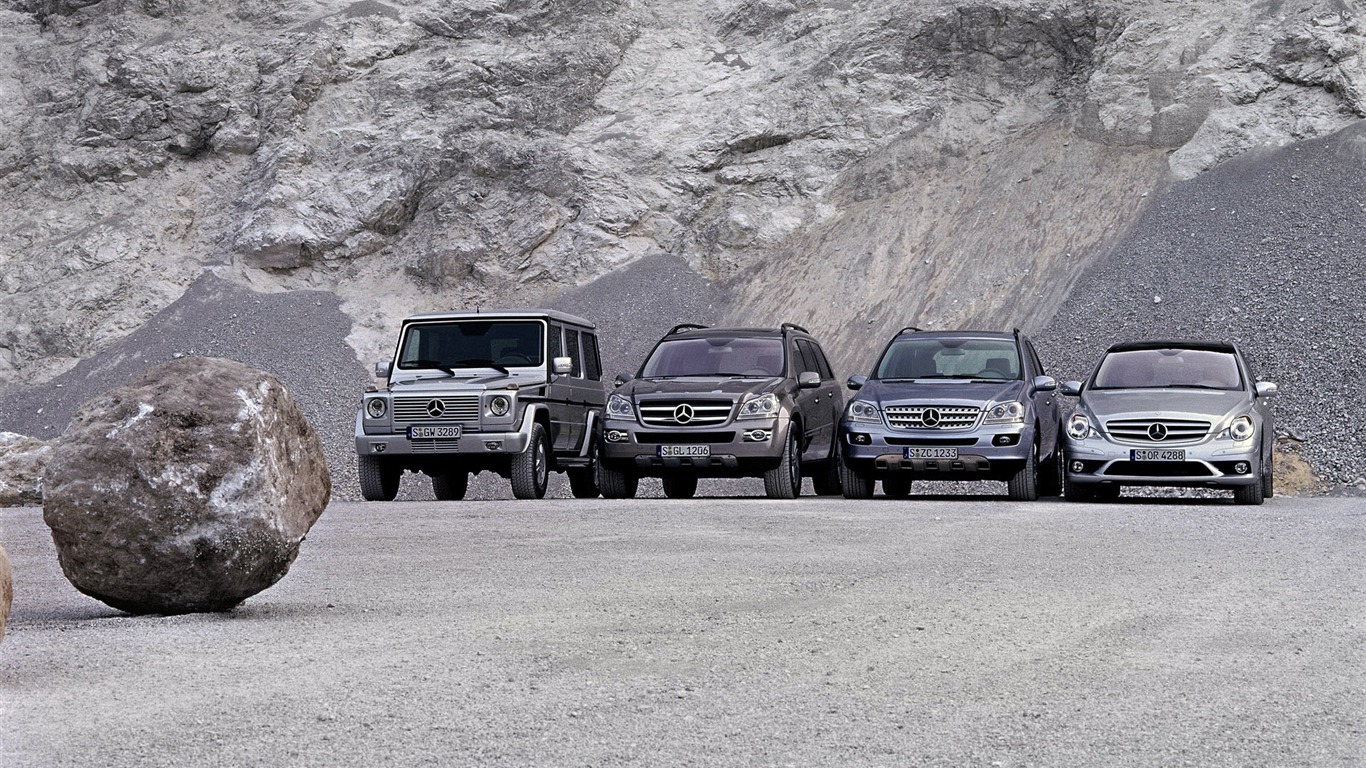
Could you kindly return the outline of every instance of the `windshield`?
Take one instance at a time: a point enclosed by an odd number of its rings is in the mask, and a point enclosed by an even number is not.
[[[1123,350],[1107,354],[1098,367],[1093,385],[1095,389],[1142,388],[1204,388],[1224,390],[1238,390],[1242,388],[1242,379],[1236,359],[1232,353],[1206,350],[1177,349]]]
[[[907,337],[893,342],[877,365],[873,377],[879,379],[928,379],[932,378],[1013,380],[1022,377],[1019,357],[1015,342],[1009,339],[966,339]]]
[[[541,366],[544,361],[544,323],[537,321],[502,320],[498,321],[461,321],[413,324],[409,326],[400,346],[397,368],[407,370],[425,368],[453,369],[464,368],[504,368],[510,366]]]
[[[780,377],[784,371],[784,347],[782,338],[754,338],[711,337],[703,338],[669,340],[660,343],[642,367],[640,376],[644,378],[693,376]]]

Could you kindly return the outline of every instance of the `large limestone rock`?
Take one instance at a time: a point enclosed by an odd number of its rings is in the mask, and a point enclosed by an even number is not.
[[[0,507],[13,506],[36,506],[42,503],[42,479],[44,468],[51,454],[51,445],[44,441],[11,432],[0,432]]]
[[[44,518],[52,530],[63,572],[77,589],[118,609],[136,613],[173,613],[226,610],[282,579],[297,555],[303,538],[329,501],[330,482],[318,438],[283,385],[272,376],[228,360],[185,357],[149,371],[135,381],[97,397],[83,406],[57,444],[45,475]]]
[[[6,551],[0,545],[0,640],[3,640],[12,601],[13,589],[10,563]]]

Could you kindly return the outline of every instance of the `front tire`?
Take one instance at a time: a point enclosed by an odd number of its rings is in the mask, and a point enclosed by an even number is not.
[[[841,454],[839,438],[837,434],[832,441],[830,457],[812,477],[814,491],[819,496],[837,496],[841,494],[842,485],[841,470],[843,462]]]
[[[436,499],[443,501],[455,501],[464,499],[468,489],[469,474],[466,470],[453,469],[441,475],[436,475],[431,478],[432,489]]]
[[[1034,501],[1038,499],[1038,481],[1039,469],[1036,445],[1030,447],[1025,466],[1008,480],[1008,492],[1010,500],[1023,501]]]
[[[391,501],[396,497],[400,483],[402,468],[395,464],[373,456],[358,456],[358,476],[363,498],[368,501]]]
[[[1061,446],[1056,446],[1052,457],[1040,465],[1038,485],[1038,495],[1042,497],[1055,497],[1062,494],[1063,488],[1064,459]]]
[[[796,434],[799,425],[794,421],[789,424],[788,434],[782,458],[778,466],[764,473],[765,492],[769,499],[793,499],[799,497],[801,484],[800,459]]]
[[[663,491],[667,498],[676,499],[692,498],[695,494],[698,486],[698,478],[694,476],[667,476],[662,478]]]
[[[544,427],[539,423],[532,425],[531,436],[527,449],[513,457],[511,467],[511,482],[514,496],[519,499],[539,499],[544,497],[548,484],[549,468]]]
[[[569,469],[566,471],[571,489],[571,493],[574,498],[596,498],[601,494],[598,482],[598,462],[599,464],[597,441],[593,439],[589,448],[589,466]]]
[[[1264,501],[1265,495],[1262,481],[1260,480],[1250,485],[1242,486],[1238,486],[1234,488],[1234,499],[1236,504],[1241,505],[1261,505]]]
[[[1264,499],[1268,499],[1274,497],[1274,459],[1269,459],[1263,462],[1261,479]]]
[[[864,475],[841,461],[840,466],[842,493],[845,499],[870,499],[873,495],[875,481],[873,477]]]
[[[603,497],[607,499],[626,499],[633,498],[637,493],[639,479],[636,475],[611,468],[599,461],[597,472],[597,483]]]

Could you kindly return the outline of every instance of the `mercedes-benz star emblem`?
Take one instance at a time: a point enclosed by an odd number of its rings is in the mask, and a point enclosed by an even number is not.
[[[439,418],[444,414],[445,406],[442,400],[438,399],[433,399],[426,404],[426,411],[429,416],[433,418]]]
[[[677,423],[682,424],[686,424],[693,420],[695,413],[691,405],[685,403],[677,406],[674,411],[674,418]]]
[[[1168,435],[1168,429],[1163,423],[1153,423],[1148,429],[1147,433],[1151,440],[1155,441],[1161,441],[1166,439]]]
[[[933,408],[928,408],[923,411],[922,418],[922,424],[926,427],[932,428],[937,427],[941,423],[942,417],[939,411]]]

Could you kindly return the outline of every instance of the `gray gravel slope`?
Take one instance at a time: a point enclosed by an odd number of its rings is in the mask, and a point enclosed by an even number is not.
[[[1366,361],[1366,261],[1366,125],[1366,121],[1333,136],[1278,149],[1251,152],[1187,182],[1177,183],[1151,204],[1131,231],[1081,277],[1065,303],[1038,338],[1041,353],[1060,378],[1084,378],[1110,343],[1145,338],[1203,338],[1232,340],[1242,347],[1258,377],[1278,383],[1281,391],[1274,408],[1280,429],[1303,441],[1302,452],[1317,472],[1332,483],[1352,483],[1366,476],[1366,403],[1362,361]]]
[[[911,502],[603,501],[333,504],[315,526],[288,577],[229,615],[125,617],[75,592],[62,578],[37,509],[0,510],[17,579],[14,613],[0,656],[0,764],[7,766],[370,765],[626,766],[1076,765],[1357,766],[1365,762],[1366,581],[1359,566],[1366,521],[1346,499],[1276,499],[1254,510],[1220,502],[1089,505],[962,499]]]

